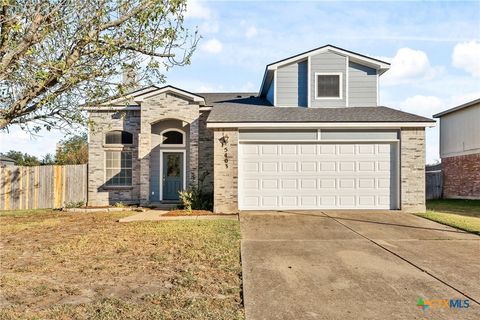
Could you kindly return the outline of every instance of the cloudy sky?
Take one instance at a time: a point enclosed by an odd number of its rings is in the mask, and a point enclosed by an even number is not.
[[[167,74],[167,83],[189,90],[200,92],[243,91],[258,91],[266,64],[326,44],[330,44],[392,62],[391,69],[380,78],[380,101],[383,105],[429,117],[437,112],[480,97],[480,1],[405,1],[401,2],[381,1],[372,2],[316,1],[190,1],[186,23],[192,30],[198,26],[202,38],[190,66],[170,70]],[[9,134],[0,133],[0,153],[13,149],[40,156],[55,150],[55,144],[62,136],[60,132],[44,133],[34,139],[14,127]],[[431,163],[438,159],[438,128],[427,129],[427,162]]]

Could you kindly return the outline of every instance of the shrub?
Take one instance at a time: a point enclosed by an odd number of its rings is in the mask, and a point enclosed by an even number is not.
[[[207,210],[211,211],[213,208],[213,195],[211,192],[207,192],[203,191],[204,187],[204,181],[206,177],[210,173],[206,172],[199,178],[198,187],[195,183],[195,179],[192,175],[192,182],[190,186],[185,190],[179,192],[179,196],[183,206],[185,210],[190,212],[193,210]]]
[[[76,201],[73,201],[65,203],[65,208],[79,208],[84,206],[86,202],[82,201],[74,202]]]

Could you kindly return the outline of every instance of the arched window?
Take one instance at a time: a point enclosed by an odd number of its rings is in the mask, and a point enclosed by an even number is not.
[[[180,131],[174,130],[167,130],[162,133],[162,144],[175,145],[183,145],[184,143],[184,133]]]
[[[105,140],[105,144],[133,144],[133,135],[130,133],[125,131],[117,130],[107,132]]]

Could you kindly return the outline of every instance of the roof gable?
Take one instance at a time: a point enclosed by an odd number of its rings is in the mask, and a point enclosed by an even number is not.
[[[275,70],[279,67],[296,62],[307,59],[312,56],[328,51],[336,53],[340,55],[349,57],[349,61],[378,70],[379,74],[382,74],[387,71],[390,67],[389,63],[381,60],[364,55],[351,51],[328,44],[287,58],[268,64],[265,70],[264,76],[260,90],[260,95],[264,95],[270,82],[273,77],[272,75]]]
[[[461,105],[444,111],[433,115],[434,118],[439,118],[445,115],[461,110],[475,105],[480,104],[480,98],[475,100],[474,100]]]
[[[134,99],[135,102],[140,103],[144,101],[144,100],[163,93],[173,93],[179,96],[183,97],[187,99],[195,102],[199,102],[199,104],[204,105],[205,103],[205,99],[201,96],[182,89],[172,86],[168,85],[146,93],[136,96]]]
[[[118,107],[122,109],[129,109],[136,110],[140,108],[140,104],[146,99],[164,93],[172,93],[179,96],[183,97],[191,101],[197,102],[201,105],[205,105],[205,99],[201,96],[179,88],[169,85],[162,87],[151,85],[128,93],[124,96],[107,100],[101,103],[96,107],[86,107],[85,110],[100,110],[103,108],[107,108],[110,110],[114,109]]]
[[[389,69],[390,65],[389,63],[381,60],[357,53],[341,48],[331,45],[326,45],[287,58],[271,63],[267,65],[267,69],[272,70],[276,69],[277,67],[285,65],[296,61],[303,60],[309,57],[323,52],[330,51],[337,53],[344,56],[348,56],[351,61],[360,64],[364,65],[369,66],[378,70],[384,70],[383,72]]]

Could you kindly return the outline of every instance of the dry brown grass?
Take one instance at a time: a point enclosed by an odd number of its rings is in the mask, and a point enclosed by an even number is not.
[[[129,212],[84,214],[43,211],[38,213],[32,212],[0,213],[0,319],[218,319],[242,319],[239,247],[239,221],[229,220],[145,222],[122,224],[115,221]]]

